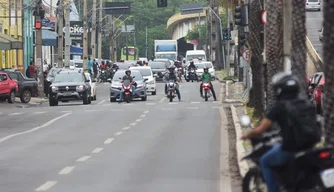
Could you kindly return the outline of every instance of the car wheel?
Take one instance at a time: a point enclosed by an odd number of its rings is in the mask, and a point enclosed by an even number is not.
[[[97,96],[95,95],[93,98],[93,100],[97,100]]]
[[[90,95],[88,98],[88,104],[91,104],[92,98]]]
[[[110,102],[116,102],[116,98],[110,98]]]
[[[147,100],[147,96],[141,98],[142,101],[146,101]]]
[[[154,91],[153,90],[152,95],[156,95],[156,91]]]
[[[24,90],[21,95],[20,98],[21,102],[24,103],[29,103],[31,99],[31,97],[32,95],[30,90]]]
[[[15,91],[11,91],[9,96],[8,99],[8,103],[14,103],[15,101]]]
[[[49,99],[49,106],[57,106],[58,105],[58,101],[54,99],[50,98]]]
[[[83,104],[85,105],[89,104],[89,95],[87,94],[86,93],[83,99]]]

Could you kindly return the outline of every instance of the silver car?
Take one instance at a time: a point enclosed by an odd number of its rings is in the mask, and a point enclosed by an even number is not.
[[[306,0],[306,10],[316,10],[321,11],[321,0]]]
[[[142,75],[140,71],[136,70],[131,70],[131,75],[137,84],[137,85],[133,94],[133,98],[141,98],[142,101],[146,101],[147,100],[147,96],[146,81],[149,79],[145,79]],[[120,70],[122,71],[117,71],[114,75],[111,83],[110,92],[110,102],[114,102],[117,100],[115,99],[120,99],[120,96],[122,88],[122,84],[120,79],[122,79],[125,74],[125,70]]]

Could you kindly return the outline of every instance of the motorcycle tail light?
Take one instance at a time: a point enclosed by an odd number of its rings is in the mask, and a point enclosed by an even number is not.
[[[327,151],[324,151],[320,153],[318,157],[321,159],[325,159],[329,157],[331,154],[331,153]]]

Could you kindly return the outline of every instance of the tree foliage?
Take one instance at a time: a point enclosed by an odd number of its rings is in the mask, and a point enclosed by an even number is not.
[[[206,40],[206,24],[205,24],[198,26],[198,24],[195,28],[195,29],[188,31],[187,35],[185,37],[186,40],[195,40],[199,41],[200,44],[204,44]]]

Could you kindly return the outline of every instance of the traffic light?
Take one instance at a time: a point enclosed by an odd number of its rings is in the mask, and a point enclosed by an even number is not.
[[[225,29],[223,33],[223,40],[232,40],[231,33],[229,29]]]
[[[235,9],[235,25],[243,26],[247,26],[248,24],[248,5],[240,5],[242,6],[237,6]]]
[[[39,20],[35,18],[35,29],[41,29],[42,27],[42,25],[41,20]]]
[[[157,0],[157,7],[167,7],[167,0]]]
[[[239,35],[238,43],[240,46],[244,46],[247,40],[247,37],[245,33]]]
[[[45,17],[45,11],[42,6],[42,4],[41,6],[42,2],[41,0],[37,0],[36,3],[36,4],[33,11],[33,16],[38,16],[42,19],[46,18]]]

